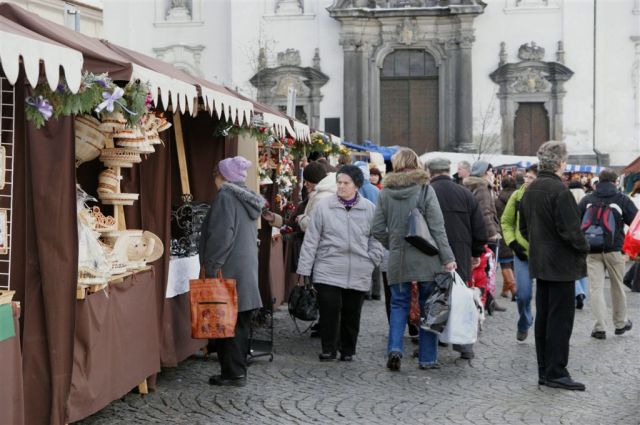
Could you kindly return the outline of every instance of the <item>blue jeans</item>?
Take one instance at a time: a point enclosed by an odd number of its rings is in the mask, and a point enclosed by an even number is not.
[[[519,314],[519,318],[517,326],[519,331],[524,332],[528,331],[533,322],[533,319],[531,311],[531,304],[533,289],[533,282],[530,276],[528,266],[528,261],[523,261],[516,257],[514,257],[514,265],[516,280],[517,291],[516,292],[517,306]]]
[[[588,281],[587,277],[585,277],[578,280],[576,280],[575,290],[575,294],[576,296],[580,295],[584,295],[586,300],[588,289]]]
[[[395,352],[403,353],[403,339],[411,302],[411,283],[402,283],[390,285],[391,299],[391,307],[389,327],[388,348],[388,353]],[[437,363],[437,335],[420,328],[419,333],[419,361],[420,365],[427,365]],[[435,282],[419,282],[419,303],[422,316],[424,313],[424,304],[426,300],[434,290],[435,286]]]

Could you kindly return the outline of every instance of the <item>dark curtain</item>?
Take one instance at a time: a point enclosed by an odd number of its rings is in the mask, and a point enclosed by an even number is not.
[[[25,412],[25,424],[62,424],[66,422],[65,407],[69,392],[73,359],[73,345],[78,252],[75,195],[75,156],[73,140],[73,121],[70,117],[59,120],[51,119],[43,129],[36,129],[24,120],[24,82],[22,78],[16,83],[15,128],[14,189],[12,224],[12,281],[23,307],[23,361],[24,391],[28,406]]]

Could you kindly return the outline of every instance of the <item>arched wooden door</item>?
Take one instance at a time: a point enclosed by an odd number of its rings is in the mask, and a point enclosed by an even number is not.
[[[439,149],[439,96],[438,69],[434,59],[428,52],[417,50],[397,50],[386,57],[383,64],[380,81],[380,113],[381,145],[398,145],[410,147],[420,154]]]
[[[521,155],[534,156],[541,144],[549,140],[550,134],[548,115],[543,103],[528,103],[520,103],[515,116],[514,125],[514,154]]]

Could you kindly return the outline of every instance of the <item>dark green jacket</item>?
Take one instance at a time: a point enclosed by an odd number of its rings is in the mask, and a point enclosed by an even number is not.
[[[384,188],[380,193],[373,221],[372,232],[374,237],[380,241],[389,251],[389,261],[388,272],[389,285],[416,281],[421,282],[434,280],[436,273],[441,271],[444,264],[456,261],[448,242],[444,224],[444,219],[434,190],[429,186],[424,207],[425,219],[440,251],[439,256],[428,256],[405,241],[409,213],[416,206],[422,185],[428,182],[428,174],[422,170],[413,170],[408,172],[390,173],[384,178]]]

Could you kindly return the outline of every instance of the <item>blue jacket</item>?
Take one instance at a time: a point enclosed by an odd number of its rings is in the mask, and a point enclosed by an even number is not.
[[[359,190],[360,195],[367,199],[375,205],[377,205],[377,201],[379,193],[379,189],[372,184],[367,180],[365,180],[364,184]]]

